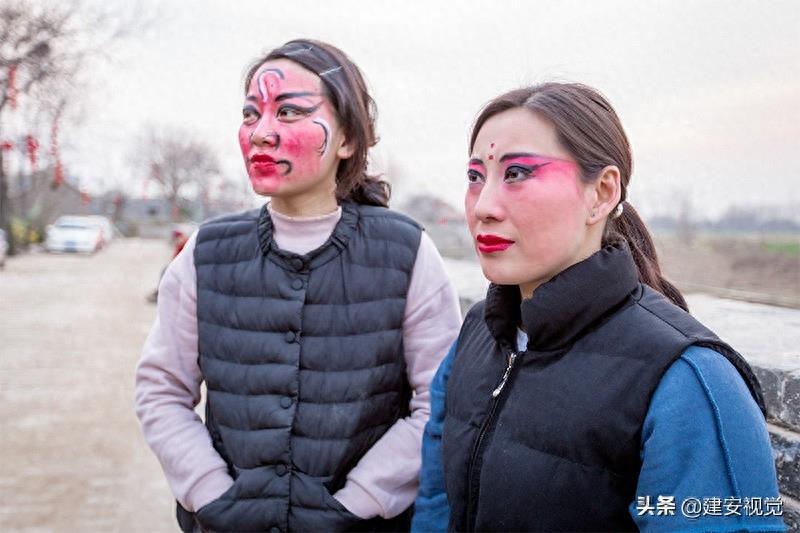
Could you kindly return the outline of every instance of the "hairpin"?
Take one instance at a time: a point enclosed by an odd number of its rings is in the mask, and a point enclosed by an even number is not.
[[[320,73],[319,76],[324,76],[330,74],[331,74],[342,69],[341,65],[336,67],[332,68]]]
[[[309,45],[308,47],[299,49],[297,50],[288,51],[284,52],[284,54],[289,56],[296,55],[312,51],[312,49]]]

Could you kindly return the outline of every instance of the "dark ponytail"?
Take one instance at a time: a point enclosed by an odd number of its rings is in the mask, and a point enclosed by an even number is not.
[[[253,63],[246,76],[245,83],[245,93],[258,68],[266,61],[277,59],[288,59],[320,77],[324,89],[331,102],[348,143],[355,149],[352,156],[339,162],[336,178],[336,195],[338,200],[351,200],[357,203],[388,207],[391,191],[390,184],[379,177],[367,174],[368,150],[378,142],[375,130],[377,108],[367,89],[366,83],[359,69],[344,52],[330,44],[310,39],[295,39],[284,44]]]
[[[389,200],[391,195],[391,184],[377,177],[364,174],[364,177],[355,183],[349,194],[348,199],[360,204],[388,207]]]
[[[660,292],[678,306],[688,311],[687,303],[678,289],[663,277],[652,237],[636,211],[626,200],[633,165],[630,145],[619,118],[606,98],[596,90],[585,85],[573,83],[546,83],[514,90],[493,99],[479,114],[472,129],[469,148],[471,153],[481,127],[490,118],[506,110],[517,108],[526,108],[546,118],[554,125],[559,141],[572,155],[581,169],[582,179],[586,182],[594,182],[605,167],[613,165],[619,168],[622,188],[620,202],[624,208],[618,218],[609,217],[605,228],[603,244],[615,239],[623,238],[629,246],[639,273],[639,280]]]
[[[609,220],[604,237],[604,242],[619,238],[624,239],[630,249],[639,274],[639,280],[661,293],[684,310],[688,312],[688,305],[679,290],[662,275],[657,253],[653,240],[645,224],[631,204],[625,200],[622,204],[623,209],[620,216]]]

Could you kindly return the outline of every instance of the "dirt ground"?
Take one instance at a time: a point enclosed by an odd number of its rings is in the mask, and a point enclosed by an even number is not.
[[[701,292],[723,297],[800,309],[800,254],[797,250],[800,244],[797,236],[743,237],[730,237],[700,234],[688,242],[669,235],[656,235],[656,243],[663,270],[667,277],[686,293]]]
[[[143,441],[133,407],[134,371],[140,350],[155,315],[155,307],[144,300],[155,285],[162,265],[170,258],[170,250],[163,241],[120,240],[93,256],[30,254],[10,258],[0,276],[0,461],[0,531],[176,531],[171,495],[156,460]]]

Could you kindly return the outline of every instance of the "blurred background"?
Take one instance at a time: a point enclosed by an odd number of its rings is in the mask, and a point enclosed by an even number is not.
[[[799,510],[800,485],[800,293],[800,6],[796,1],[689,2],[581,1],[314,2],[105,0],[69,2],[0,0],[0,461],[0,530],[174,531],[172,500],[158,464],[140,437],[132,405],[134,364],[154,317],[158,276],[199,222],[212,216],[259,206],[265,201],[251,193],[236,138],[241,116],[244,72],[260,55],[294,37],[327,40],[344,50],[362,69],[378,106],[380,142],[371,155],[371,168],[393,184],[392,206],[422,221],[442,253],[466,309],[486,288],[466,230],[463,209],[469,127],[483,103],[511,88],[540,81],[580,81],[600,89],[614,104],[632,142],[635,163],[629,198],[654,231],[666,275],[688,294],[693,312],[745,354],[754,366],[771,403],[771,430],[785,498]]]

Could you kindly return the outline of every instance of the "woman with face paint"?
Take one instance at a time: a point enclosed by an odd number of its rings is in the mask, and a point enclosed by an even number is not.
[[[178,503],[178,520],[183,531],[276,531],[401,530],[410,527],[410,507],[417,492],[421,436],[429,414],[429,382],[458,331],[460,316],[457,299],[433,243],[413,220],[388,210],[389,185],[366,174],[367,150],[375,144],[374,106],[358,68],[337,48],[317,41],[294,40],[270,52],[247,72],[239,142],[253,190],[271,199],[262,209],[205,222],[166,271],[159,290],[158,318],[148,338],[137,371],[137,410],[146,440],[159,459]],[[203,382],[206,387],[205,424],[194,412]]]
[[[780,503],[759,385],[745,360],[689,314],[680,292],[662,277],[650,234],[626,198],[632,170],[631,148],[616,113],[602,95],[585,85],[550,83],[508,92],[491,101],[479,114],[471,135],[465,203],[467,219],[484,275],[491,281],[485,300],[470,309],[459,335],[431,385],[432,411],[423,442],[423,465],[413,529],[419,531],[619,531],[640,529],[654,531],[782,531],[782,518],[763,512],[767,504],[775,511]]]

